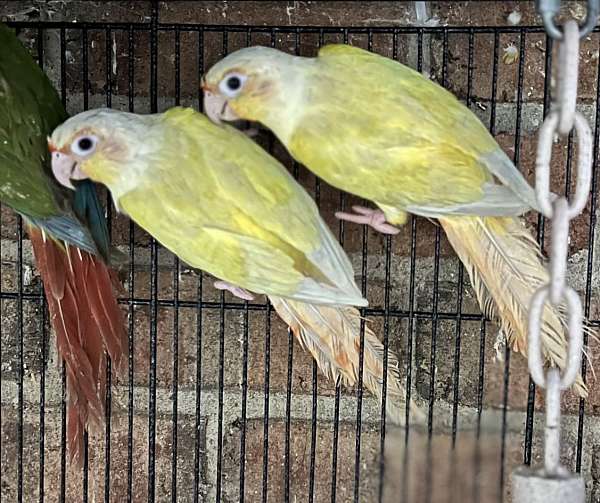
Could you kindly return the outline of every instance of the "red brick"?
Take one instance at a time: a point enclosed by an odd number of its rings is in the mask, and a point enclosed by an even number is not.
[[[127,471],[128,422],[127,416],[117,416],[112,418],[111,441],[110,487],[109,501],[117,503],[126,500],[128,486]],[[47,409],[45,424],[44,497],[49,501],[58,501],[60,493],[60,470],[61,465],[60,442],[61,422],[59,412]],[[193,418],[180,417],[177,424],[178,442],[177,459],[178,465],[177,488],[179,496],[177,501],[192,501],[194,486],[194,459],[195,431]],[[39,492],[39,447],[38,443],[39,417],[34,407],[25,411],[23,436],[24,444],[23,493],[26,501],[38,500]],[[17,422],[16,411],[2,405],[2,496],[9,500],[15,500],[17,491]],[[158,417],[156,421],[156,470],[155,485],[157,502],[171,502],[172,420],[166,417]],[[133,458],[132,501],[137,502],[147,501],[148,473],[148,421],[147,416],[139,415],[134,417],[132,442],[133,448]],[[105,465],[104,434],[91,434],[89,445],[88,495],[90,501],[104,501]],[[79,470],[67,463],[66,486],[66,501],[80,500],[83,490],[83,478]],[[206,445],[204,422],[199,431],[201,447]],[[201,482],[204,482],[204,461],[201,460]]]
[[[44,362],[47,355],[42,354],[43,335],[40,302],[34,301],[23,301],[23,348],[22,348],[24,375],[27,380],[33,373],[37,374],[44,370]],[[16,379],[20,371],[20,356],[21,352],[19,322],[17,315],[17,301],[4,299],[1,302],[1,329],[2,337],[0,346],[2,379]],[[50,330],[46,327],[45,337],[47,342],[50,335]]]
[[[160,18],[162,22],[179,22],[183,20],[196,23],[245,25],[250,24],[288,25],[292,24],[313,25],[367,25],[371,26],[397,24],[406,24],[415,18],[411,7],[393,2],[363,2],[360,9],[356,9],[356,2],[337,2],[333,4],[329,2],[298,2],[292,6],[275,2],[244,2],[236,1],[224,3],[213,1],[199,2],[185,1],[161,2]]]
[[[553,145],[553,150],[550,188],[554,193],[564,194],[566,176],[567,142],[561,141]],[[537,143],[537,135],[521,135],[519,149],[519,168],[532,186],[535,182],[535,166]],[[590,220],[590,212],[591,198],[582,214],[572,221],[570,227],[570,254],[588,248],[588,239]],[[515,141],[515,136],[502,134],[497,137],[498,142],[510,156],[514,155]],[[534,230],[537,224],[537,213],[531,211],[527,216],[527,221]],[[572,195],[575,187],[575,163],[572,163],[572,177],[570,189]],[[545,251],[549,252],[548,245],[551,238],[547,230],[546,246]]]
[[[108,21],[117,22],[143,22],[148,20],[151,1],[114,1],[83,1],[77,0],[56,6],[51,4],[46,7],[34,2],[21,0],[19,1],[0,1],[0,9],[2,19],[34,21],[40,19],[44,20],[80,22]]]
[[[290,469],[289,476],[285,472],[284,466],[285,454],[285,422],[277,420],[269,422],[268,477],[268,502],[284,501],[285,479],[289,478],[290,486],[290,500],[306,501],[308,497],[310,472],[311,427],[309,422],[293,422],[290,437]],[[262,496],[263,438],[263,421],[248,421],[246,433],[246,449],[245,500],[250,503],[260,501]],[[336,501],[343,502],[352,501],[354,492],[355,446],[355,426],[350,424],[340,424],[339,428]],[[314,501],[329,501],[331,497],[331,482],[333,431],[332,425],[320,422],[317,427],[316,463],[314,472],[315,484]],[[378,484],[379,434],[373,430],[363,430],[361,437],[360,501],[376,501]],[[237,501],[239,494],[239,461],[240,429],[236,427],[231,429],[225,439],[224,474],[224,489],[226,501]]]
[[[17,239],[17,217],[14,211],[10,208],[5,205],[1,205],[1,235],[2,239]]]
[[[474,494],[478,494],[478,501],[498,501],[500,489],[498,476],[500,472],[500,435],[484,434],[478,442],[473,432],[459,432],[455,450],[450,436],[442,434],[434,435],[429,444],[427,434],[411,430],[408,446],[405,447],[403,434],[390,433],[387,437],[386,456],[385,501],[391,503],[399,500],[400,494],[412,503],[459,501],[475,501]],[[509,436],[508,442],[510,459],[513,452],[519,453],[520,447],[518,439]]]
[[[507,25],[507,17],[512,11],[517,10],[522,16],[521,25],[531,25],[540,24],[540,20],[536,12],[533,2],[503,1],[486,2],[485,5],[479,5],[475,2],[463,1],[465,2],[432,2],[432,12],[440,18],[441,23],[447,23],[451,26],[500,26]]]
[[[501,431],[483,426],[479,440],[474,431],[465,430],[457,432],[456,443],[454,447],[450,434],[435,433],[429,442],[426,432],[420,432],[412,428],[407,448],[404,443],[404,433],[391,431],[386,437],[386,467],[385,502],[398,501],[398,494],[406,494],[410,503],[460,501],[498,501],[500,489],[501,457],[502,442]],[[511,473],[522,464],[524,444],[522,436],[509,433],[504,440],[504,501],[511,502]],[[543,430],[541,429],[533,435],[532,466],[540,467],[543,462]],[[574,443],[563,441],[561,453],[561,462],[571,470],[574,466]],[[478,488],[479,499],[475,500],[474,493]]]

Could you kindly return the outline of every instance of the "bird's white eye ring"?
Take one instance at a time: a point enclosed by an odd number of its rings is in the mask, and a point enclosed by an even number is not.
[[[78,137],[72,142],[71,147],[71,152],[79,156],[87,156],[91,154],[95,151],[98,141],[98,137],[91,135],[83,135]]]
[[[247,78],[246,76],[236,72],[233,72],[228,74],[220,81],[219,86],[219,91],[224,95],[229,98],[235,98],[241,91]]]

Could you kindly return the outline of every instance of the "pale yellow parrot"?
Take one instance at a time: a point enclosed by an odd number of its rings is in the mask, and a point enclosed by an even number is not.
[[[301,344],[311,352],[324,374],[347,385],[354,385],[358,378],[361,331],[360,313],[354,306],[368,305],[355,283],[350,261],[320,216],[313,200],[278,162],[246,136],[233,128],[215,126],[205,116],[190,109],[174,108],[162,114],[138,115],[105,109],[93,110],[72,117],[54,131],[50,140],[53,172],[62,185],[72,187],[71,180],[91,179],[108,186],[118,209],[128,215],[166,247],[191,266],[204,270],[219,278],[218,287],[229,289],[243,298],[252,299],[249,291],[267,295],[280,317],[289,325]],[[371,330],[364,327],[364,385],[380,399],[382,395],[384,347]],[[405,398],[396,356],[389,352],[387,378],[387,412],[394,422],[403,423]],[[423,419],[422,412],[414,406],[414,420]]]
[[[532,294],[549,279],[538,246],[518,216],[530,209],[538,209],[534,191],[476,116],[450,93],[419,73],[393,60],[348,45],[330,45],[321,49],[315,58],[296,57],[267,47],[251,47],[232,53],[212,67],[203,78],[206,113],[216,122],[242,119],[259,122],[271,129],[294,157],[330,184],[374,202],[380,210],[355,207],[356,214],[338,213],[339,218],[367,224],[382,232],[395,233],[394,225],[403,225],[409,213],[438,219],[455,251],[466,267],[483,312],[499,319],[503,333],[514,350],[526,355],[528,314]],[[564,369],[567,359],[564,310],[547,305],[544,310],[542,324],[542,348],[548,363]],[[574,387],[581,396],[587,396],[586,387],[580,376]]]

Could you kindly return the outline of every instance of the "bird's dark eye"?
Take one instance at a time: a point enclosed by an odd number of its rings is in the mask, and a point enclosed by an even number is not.
[[[237,76],[232,76],[227,79],[226,84],[230,91],[237,91],[241,86],[241,79]]]
[[[93,146],[93,141],[88,137],[84,137],[79,140],[78,143],[79,150],[84,152],[90,150]]]
[[[247,77],[241,73],[231,72],[222,79],[219,84],[219,90],[222,94],[228,98],[234,98],[238,96],[241,92]]]
[[[85,135],[79,137],[75,139],[71,145],[71,152],[79,156],[87,156],[94,152],[95,149],[98,142],[98,138],[93,135]]]

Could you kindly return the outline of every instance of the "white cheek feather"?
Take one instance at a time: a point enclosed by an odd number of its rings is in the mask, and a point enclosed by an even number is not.
[[[140,152],[136,152],[128,161],[121,166],[116,166],[119,172],[118,180],[112,184],[109,188],[112,194],[116,209],[120,211],[118,203],[119,199],[129,192],[139,187],[145,180],[152,179],[156,167],[158,163],[147,162],[147,159],[152,158],[153,154],[147,154]]]
[[[301,111],[305,106],[308,88],[307,90],[305,83],[307,73],[301,70],[295,71],[291,66],[285,75],[278,77],[277,92],[271,99],[271,103],[269,107],[273,114],[273,120],[278,121],[278,137],[284,144],[289,142],[295,130],[297,122],[301,116]],[[312,58],[305,60],[301,60],[301,64],[313,64]],[[286,121],[280,121],[281,114],[281,110],[285,110]]]
[[[126,132],[130,142],[127,146],[126,157],[119,166],[119,161],[114,161],[116,170],[119,174],[118,181],[109,187],[111,191],[116,210],[121,213],[119,201],[122,196],[144,184],[160,176],[158,172],[162,167],[161,159],[162,143],[164,139],[160,133],[153,139],[153,128],[136,124]],[[135,140],[139,138],[144,141]]]

